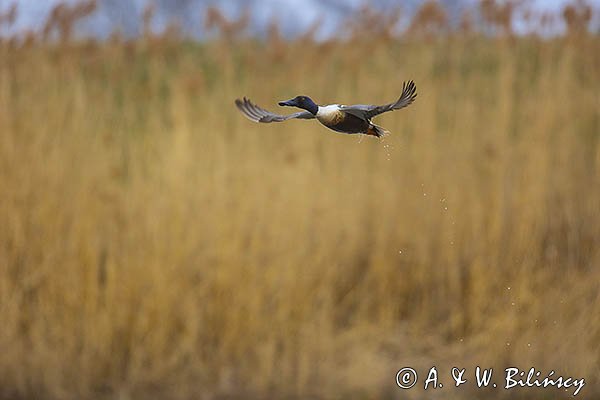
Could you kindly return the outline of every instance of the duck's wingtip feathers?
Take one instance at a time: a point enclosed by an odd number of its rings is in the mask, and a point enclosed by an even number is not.
[[[403,83],[403,87],[402,94],[400,98],[397,103],[397,106],[404,107],[412,103],[416,99],[417,95],[416,89],[416,85],[412,79]]]
[[[245,117],[254,122],[262,122],[263,115],[259,111],[260,109],[251,102],[245,95],[242,99],[235,99],[235,103],[238,109],[242,112]]]

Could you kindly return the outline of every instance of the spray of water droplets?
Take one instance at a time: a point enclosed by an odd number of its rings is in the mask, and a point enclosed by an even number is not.
[[[391,161],[391,151],[389,150],[393,150],[393,146],[389,146],[391,145],[387,143],[385,143],[385,138],[382,137],[380,140],[381,144],[382,142],[383,147],[386,152],[386,155],[387,161]]]

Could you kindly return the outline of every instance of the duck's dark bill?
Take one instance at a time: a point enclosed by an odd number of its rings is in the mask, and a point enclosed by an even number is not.
[[[278,102],[279,106],[296,106],[294,99],[290,99],[290,100]]]

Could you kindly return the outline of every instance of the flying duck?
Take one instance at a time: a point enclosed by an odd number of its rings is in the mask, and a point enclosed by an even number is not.
[[[386,112],[403,108],[411,104],[417,96],[415,83],[412,80],[404,83],[402,93],[399,99],[395,102],[383,105],[365,105],[361,104],[348,106],[336,104],[320,106],[307,96],[302,95],[286,101],[277,103],[281,106],[297,107],[306,110],[286,115],[272,113],[258,106],[245,97],[241,100],[236,98],[235,103],[239,110],[251,121],[264,123],[281,122],[293,119],[316,119],[324,126],[337,132],[351,134],[363,134],[380,137],[390,132],[372,123],[371,118]]]

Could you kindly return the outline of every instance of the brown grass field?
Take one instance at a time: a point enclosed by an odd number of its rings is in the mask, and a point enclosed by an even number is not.
[[[84,43],[0,45],[0,399],[228,399],[573,398],[571,389],[476,389],[472,383],[453,389],[448,370],[453,366],[503,369],[509,366],[586,378],[580,398],[600,397],[600,37],[586,34],[553,39],[465,36],[315,43],[307,39],[276,43],[219,39],[202,44],[148,38],[133,42]],[[410,108],[378,117],[377,122],[393,132],[383,140],[336,134],[308,120],[266,125],[253,124],[236,111],[233,100],[244,95],[275,111],[277,101],[305,93],[321,103],[383,103],[395,99],[407,79],[414,79],[420,96]],[[420,386],[404,392],[395,385],[395,372],[408,365],[420,371]],[[434,365],[439,369],[444,389],[422,391],[423,373]]]

